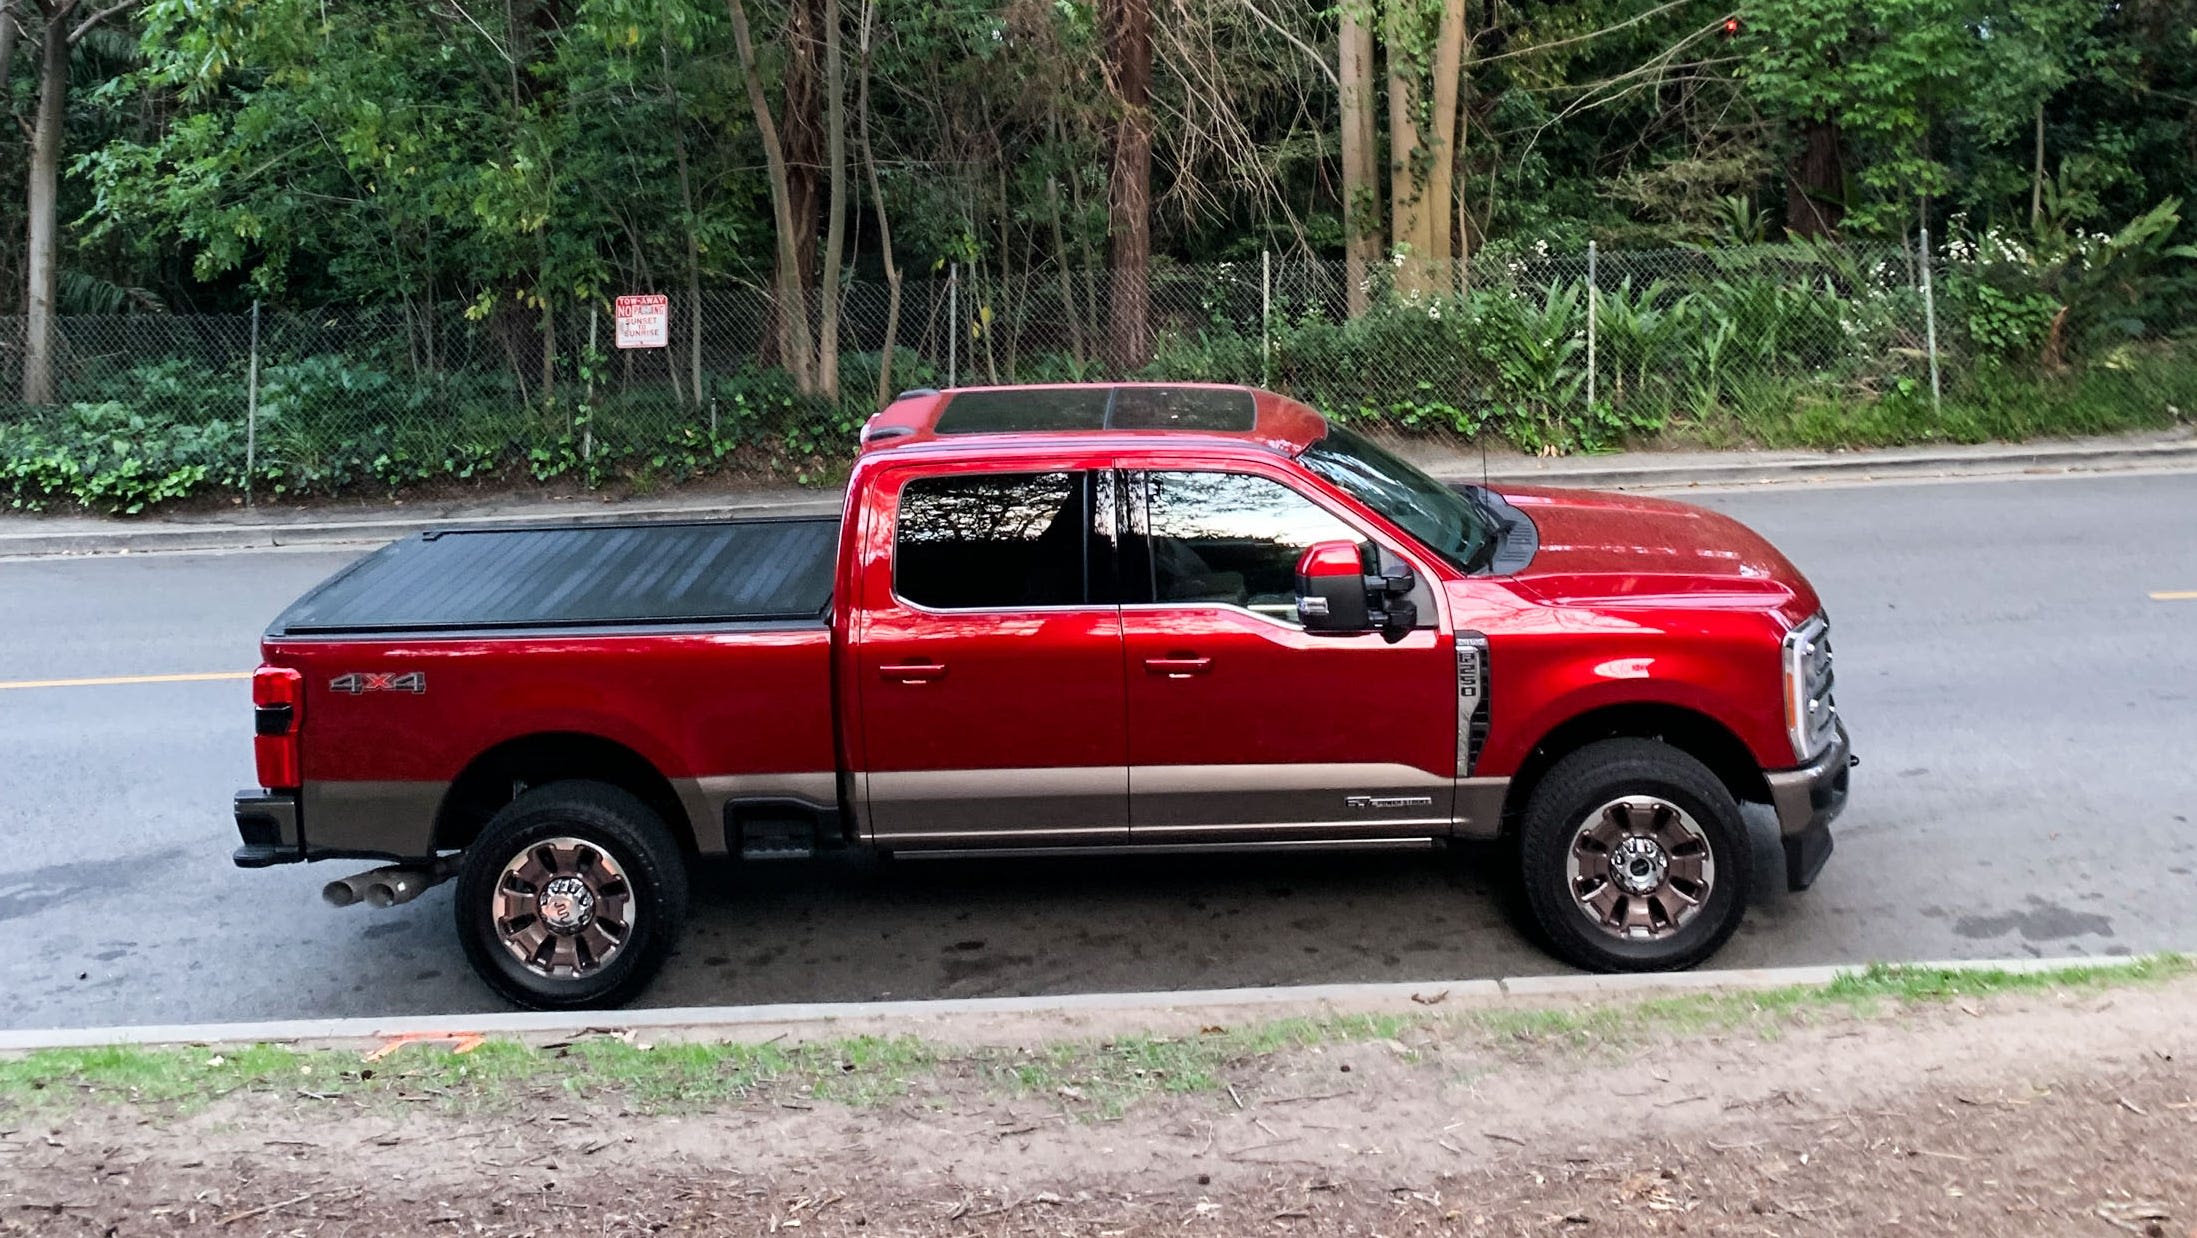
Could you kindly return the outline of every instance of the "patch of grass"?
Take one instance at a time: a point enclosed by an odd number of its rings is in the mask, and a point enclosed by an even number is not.
[[[1503,1039],[1539,1044],[1605,1044],[1751,1028],[1767,1038],[1821,1014],[1874,1014],[1886,1001],[1913,1004],[1942,1003],[1960,998],[2157,983],[2197,973],[2197,962],[2171,952],[2131,960],[2030,972],[1972,968],[1940,968],[1874,963],[1859,970],[1841,972],[1827,985],[1803,985],[1731,994],[1701,994],[1563,1009],[1477,1011],[1462,1017],[1470,1025]]]
[[[167,1113],[186,1113],[233,1094],[392,1102],[425,1098],[460,1111],[497,1110],[550,1091],[581,1102],[613,1100],[638,1113],[694,1112],[769,1096],[860,1106],[891,1102],[959,1074],[1005,1096],[1055,1098],[1077,1113],[1109,1117],[1150,1096],[1216,1094],[1303,1053],[1368,1042],[1405,1042],[1404,1062],[1415,1063],[1428,1040],[1553,1047],[1605,1046],[1742,1028],[1767,1037],[1827,1014],[1874,1014],[1887,1004],[1918,1005],[1999,995],[2161,983],[2197,973],[2191,959],[2164,953],[2141,959],[2036,972],[1879,965],[1841,974],[1830,983],[1733,994],[1699,994],[1569,1008],[1353,1015],[1279,1020],[1176,1037],[1137,1035],[1101,1042],[1054,1042],[1027,1049],[955,1049],[913,1037],[862,1037],[797,1044],[673,1043],[649,1046],[610,1036],[545,1047],[490,1040],[465,1053],[428,1045],[407,1046],[370,1063],[354,1053],[260,1045],[238,1048],[116,1047],[41,1051],[0,1059],[0,1107],[27,1110],[62,1108],[85,1102],[145,1105]]]

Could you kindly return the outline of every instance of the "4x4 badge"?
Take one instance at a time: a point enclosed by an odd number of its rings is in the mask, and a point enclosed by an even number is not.
[[[415,671],[399,673],[349,673],[337,677],[330,682],[330,690],[340,693],[358,695],[373,692],[404,692],[423,695],[426,689],[424,672]]]

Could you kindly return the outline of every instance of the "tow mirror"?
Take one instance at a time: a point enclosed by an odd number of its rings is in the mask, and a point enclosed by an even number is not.
[[[1346,540],[1316,543],[1301,556],[1296,569],[1297,614],[1308,631],[1352,634],[1372,630],[1362,546]]]
[[[1343,634],[1380,630],[1392,644],[1417,625],[1416,606],[1406,597],[1415,587],[1415,577],[1407,566],[1399,565],[1383,570],[1379,565],[1379,553],[1373,544],[1337,540],[1313,544],[1299,560],[1296,571],[1298,617],[1308,631]]]

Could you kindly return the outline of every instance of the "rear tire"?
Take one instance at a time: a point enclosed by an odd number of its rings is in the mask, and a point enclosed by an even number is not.
[[[1578,967],[1597,972],[1649,972],[1690,968],[1716,953],[1744,918],[1751,867],[1748,836],[1736,800],[1718,778],[1697,759],[1662,742],[1617,738],[1587,745],[1559,760],[1532,791],[1521,828],[1521,871],[1533,916],[1555,954]]]
[[[574,780],[548,784],[526,791],[497,813],[467,850],[456,882],[455,915],[459,936],[471,965],[489,986],[519,1006],[549,1010],[616,1006],[631,1000],[654,978],[679,937],[688,904],[688,872],[678,843],[660,816],[631,793],[606,783]]]

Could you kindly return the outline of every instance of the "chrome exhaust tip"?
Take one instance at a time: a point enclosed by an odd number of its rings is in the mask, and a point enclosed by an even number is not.
[[[410,901],[431,884],[425,873],[413,870],[388,869],[378,871],[375,879],[365,885],[364,898],[369,905],[378,909],[385,909]]]
[[[457,856],[448,856],[426,867],[392,865],[370,870],[328,883],[322,891],[324,901],[334,907],[346,907],[362,902],[377,909],[393,907],[411,901],[420,894],[454,875],[457,868]]]

